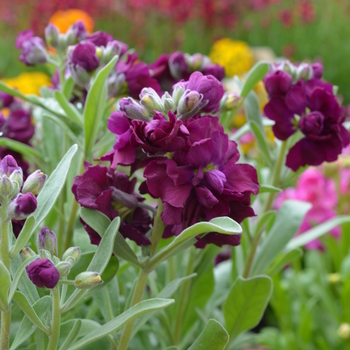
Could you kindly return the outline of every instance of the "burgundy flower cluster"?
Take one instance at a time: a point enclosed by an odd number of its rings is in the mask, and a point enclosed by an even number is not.
[[[286,165],[294,171],[305,165],[320,165],[323,161],[331,162],[336,160],[342,149],[350,143],[350,134],[342,124],[345,119],[344,108],[340,106],[333,92],[333,86],[321,80],[323,70],[320,64],[309,66],[305,65],[295,69],[289,65],[284,66],[285,70],[277,67],[264,78],[265,86],[270,98],[264,109],[266,116],[275,122],[273,129],[275,136],[282,141],[286,140],[297,131],[301,131],[303,136],[289,151],[287,156]]]
[[[244,218],[255,215],[250,205],[250,195],[258,193],[259,187],[256,170],[248,164],[236,164],[240,156],[235,142],[228,139],[217,117],[209,114],[217,112],[224,93],[223,85],[213,76],[195,72],[190,76],[189,80],[175,85],[171,95],[167,92],[161,97],[151,88],[142,89],[139,102],[127,97],[120,101],[120,110],[112,114],[108,121],[109,130],[117,135],[114,149],[101,158],[111,162],[110,168],[88,165],[85,173],[74,180],[73,192],[78,202],[83,206],[101,211],[111,219],[118,215],[122,217],[124,225],[128,225],[128,229],[124,231],[122,226],[121,233],[142,246],[149,243],[144,234],[149,228],[151,221],[141,198],[133,192],[136,179],[129,180],[126,174],[113,170],[120,165],[130,165],[132,175],[137,170],[145,166],[144,175],[145,180],[140,187],[140,193],[161,199],[164,209],[161,217],[166,226],[164,233],[164,238],[178,234],[191,225],[204,220],[208,221],[217,216],[228,216],[240,223]],[[229,236],[210,233],[201,238],[197,236],[196,246],[202,248],[209,242],[220,246],[225,244],[236,245],[240,244],[240,236]],[[86,227],[93,242],[96,237],[90,228]]]

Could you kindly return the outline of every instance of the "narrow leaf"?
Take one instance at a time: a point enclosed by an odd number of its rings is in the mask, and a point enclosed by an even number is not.
[[[18,253],[29,240],[32,234],[46,216],[50,211],[54,204],[65,182],[70,166],[72,160],[78,148],[77,145],[73,145],[68,151],[46,182],[43,188],[39,194],[37,198],[37,208],[35,212],[31,215],[35,218],[35,223],[32,230],[27,229],[23,229],[20,234],[17,240],[15,245],[11,251],[10,256],[13,257]],[[28,220],[27,218],[26,225],[27,224]]]
[[[60,350],[66,350],[70,345],[74,343],[74,342],[77,338],[79,334],[79,332],[81,328],[82,323],[80,319],[79,319],[77,320],[76,320],[73,326],[73,327],[63,343],[59,349]]]
[[[49,329],[45,327],[45,326],[40,319],[37,314],[29,303],[26,297],[20,292],[16,291],[13,297],[13,299],[18,305],[33,324],[44,332],[48,335],[50,334],[50,333]]]
[[[83,119],[81,115],[74,105],[71,104],[64,95],[61,91],[56,90],[55,93],[55,97],[61,107],[67,115],[68,119],[72,120],[75,123],[80,126],[83,126]]]
[[[0,145],[1,147],[5,147],[22,154],[25,158],[36,163],[39,161],[43,161],[43,160],[40,154],[33,148],[32,147],[18,141],[3,137],[1,137],[0,140]]]
[[[67,81],[66,79],[63,89],[63,95],[67,98],[65,99],[69,100],[73,90],[75,84],[73,79],[71,78],[73,77],[69,77]]]
[[[283,190],[274,186],[265,184],[261,184],[259,189],[259,193],[278,193],[282,191]]]
[[[95,142],[96,136],[99,130],[100,122],[102,118],[105,108],[107,96],[107,90],[106,81],[110,72],[114,68],[118,58],[116,55],[97,75],[88,93],[86,100],[84,111],[84,123],[85,145],[85,154],[88,155],[91,149]]]
[[[174,303],[174,300],[170,299],[151,299],[142,301],[107,323],[93,331],[89,334],[70,347],[69,350],[73,350],[82,348],[87,345],[112,333],[124,326],[124,325],[145,314],[162,309]]]
[[[265,130],[260,128],[256,122],[252,120],[251,122],[250,120],[250,127],[257,141],[258,147],[266,159],[268,163],[268,164],[272,164],[272,161],[269,149],[265,132]],[[260,112],[259,110],[259,114],[260,116]]]
[[[8,270],[2,261],[0,259],[0,310],[3,311],[8,311],[9,307],[8,293],[11,285],[11,281],[10,274]]]
[[[293,200],[286,200],[278,212],[274,223],[268,234],[264,239],[261,247],[254,262],[252,271],[254,276],[255,275],[262,273],[286,246],[297,232],[306,214],[311,207],[311,203]]]
[[[205,328],[188,350],[224,350],[229,341],[229,335],[223,326],[217,321],[211,318]]]
[[[242,332],[252,328],[258,324],[262,316],[272,292],[272,280],[267,276],[257,276],[249,279],[244,279],[240,277],[235,281],[223,306],[223,312],[225,320],[225,327],[229,333],[232,339]]]
[[[275,263],[267,269],[266,274],[272,277],[277,274],[291,262],[296,259],[302,256],[302,251],[299,247],[286,253]]]
[[[241,97],[245,98],[248,94],[256,85],[259,82],[264,78],[267,73],[269,69],[268,63],[261,61],[257,63],[256,63],[253,68],[249,71],[248,75],[244,83],[243,87],[241,91]]]

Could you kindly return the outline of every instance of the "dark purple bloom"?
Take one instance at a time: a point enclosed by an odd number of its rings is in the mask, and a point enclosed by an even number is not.
[[[84,174],[76,177],[73,181],[72,191],[78,203],[83,207],[98,210],[104,214],[112,220],[119,215],[122,220],[120,228],[120,233],[126,238],[133,240],[139,245],[149,245],[150,243],[145,234],[150,228],[151,220],[147,210],[138,205],[144,200],[133,191],[136,183],[136,178],[131,179],[124,173],[119,171],[115,172],[113,169],[96,165],[88,165]],[[91,243],[98,244],[100,240],[100,236],[83,222],[85,228],[90,236]]]
[[[171,91],[174,84],[178,82],[178,80],[173,77],[170,71],[169,64],[169,56],[164,54],[163,54],[153,63],[148,66],[149,69],[152,77],[157,80],[160,86],[162,91]]]
[[[318,79],[322,78],[323,74],[323,65],[321,63],[317,62],[315,63],[313,63],[312,66],[313,74],[313,78]]]
[[[79,66],[81,67],[88,72],[91,72],[96,69],[99,65],[99,60],[96,54],[96,46],[90,42],[87,42],[83,43],[79,43],[73,50],[70,62],[75,68],[75,66]]]
[[[16,161],[13,156],[9,155],[6,155],[0,162],[0,173],[1,175],[4,174],[9,177],[14,171],[19,170],[20,170],[19,166],[18,166]]]
[[[165,158],[151,161],[146,167],[144,174],[146,178],[148,190],[151,195],[162,200],[164,205],[164,210],[162,214],[162,220],[167,226],[163,237],[168,237],[172,235],[177,235],[186,228],[195,223],[204,220],[208,221],[215,217],[222,216],[228,216],[239,222],[249,216],[253,216],[254,212],[250,205],[250,194],[257,194],[259,190],[256,170],[248,164],[236,164],[239,157],[236,143],[228,140],[228,136],[224,132],[217,117],[209,116],[195,119],[191,119],[185,124],[190,133],[187,150],[175,152],[172,159]],[[207,243],[213,243],[220,246],[224,244],[237,245],[240,241],[240,236],[230,236],[210,233],[202,238],[197,237],[198,241],[196,245],[203,248]]]
[[[112,36],[112,35],[102,31],[98,31],[86,37],[86,41],[92,43],[96,46],[102,46],[106,47],[108,42],[110,42],[114,40]]]
[[[221,66],[217,64],[209,64],[202,69],[202,73],[205,75],[210,75],[214,76],[217,80],[221,81],[225,76],[225,72],[224,67]]]
[[[37,207],[37,202],[36,198],[31,192],[24,194],[19,194],[10,204],[8,208],[8,216],[10,219],[21,220],[25,219],[27,217],[35,211]]]
[[[148,122],[137,120],[132,120],[132,132],[130,142],[135,148],[139,146],[147,153],[161,153],[172,152],[183,149],[185,147],[187,136],[188,138],[189,133],[186,127],[184,126],[182,121],[178,120],[176,117],[170,110],[168,114],[169,118],[169,122],[163,114],[157,112],[152,121]]]
[[[83,21],[79,20],[80,21],[76,21],[72,26],[71,29],[74,33],[76,37],[76,40],[79,41],[86,39],[86,38],[88,34],[85,25]]]
[[[45,287],[50,289],[54,288],[57,284],[59,280],[60,276],[58,271],[54,264],[47,258],[43,259],[38,258],[31,263],[26,267],[26,272],[29,278],[36,286],[41,288]]]
[[[20,60],[27,65],[44,64],[47,60],[47,54],[43,40],[39,37],[34,37],[32,31],[27,30],[20,33],[17,38],[16,43],[16,48],[21,49]]]
[[[210,75],[206,76],[199,72],[194,72],[190,77],[189,81],[183,83],[181,82],[178,84],[182,84],[185,88],[190,90],[195,91],[203,95],[203,102],[207,103],[205,107],[201,109],[204,112],[215,112],[219,110],[219,105],[220,101],[224,94],[224,89],[222,83],[215,78],[215,77]]]
[[[292,85],[290,76],[288,79],[288,74],[283,71],[277,70],[267,75],[264,79],[265,85],[270,96],[270,100],[265,107],[264,111],[267,117],[275,121],[273,131],[276,137],[282,140],[286,140],[299,129],[304,134],[304,138],[298,141],[290,150],[287,156],[286,165],[293,170],[296,171],[299,167],[307,165],[320,165],[323,161],[331,162],[336,160],[342,149],[348,145],[350,141],[350,134],[342,124],[345,119],[344,112],[344,108],[340,107],[332,91],[332,85],[315,78],[305,81],[301,79]],[[320,71],[322,67],[317,66],[316,68],[316,76],[323,75]]]
[[[11,106],[11,105],[14,101],[14,97],[1,91],[0,92],[0,109],[5,108],[7,108]]]
[[[56,236],[53,231],[51,231],[48,227],[44,226],[41,230],[38,236],[37,242],[38,246],[38,249],[43,249],[47,250],[53,255],[57,255],[57,241]]]
[[[169,57],[169,67],[172,77],[178,80],[178,81],[182,79],[188,79],[190,73],[188,65],[186,61],[185,56],[182,52],[173,52]]]

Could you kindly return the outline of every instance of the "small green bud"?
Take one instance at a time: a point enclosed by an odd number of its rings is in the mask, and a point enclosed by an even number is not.
[[[143,106],[152,114],[156,111],[162,111],[163,109],[163,104],[161,99],[157,93],[151,88],[143,88],[140,95],[140,102],[142,106]]]
[[[52,255],[56,255],[58,254],[57,249],[57,240],[55,234],[48,227],[44,226],[39,234],[37,238],[37,242],[38,250],[46,250],[50,252],[51,254],[50,259]]]
[[[48,250],[42,249],[39,252],[40,258],[43,259],[47,258],[51,260],[52,256],[50,252]]]
[[[23,172],[21,168],[12,172],[12,173],[9,178],[10,178],[11,181],[14,181],[18,183],[20,189],[21,185],[22,187],[23,181]]]
[[[241,96],[240,97],[237,93],[231,92],[226,92],[220,102],[220,109],[223,111],[228,111],[232,110],[240,105],[242,101],[243,100]]]
[[[26,180],[23,186],[22,193],[24,194],[28,192],[35,194],[33,195],[37,195],[43,187],[47,179],[47,175],[40,171],[41,170],[37,170],[29,176]]]
[[[71,265],[70,263],[66,261],[61,261],[63,262],[60,262],[55,266],[59,273],[61,278],[62,277],[68,275],[70,271]]]
[[[81,289],[89,289],[94,287],[102,283],[104,283],[103,282],[100,275],[96,272],[83,272],[76,276],[74,284],[76,288]]]
[[[172,97],[172,98],[176,106],[177,106],[182,96],[184,95],[185,91],[185,87],[183,85],[179,84],[178,84],[176,85],[175,86],[173,90]]]
[[[69,247],[64,253],[62,257],[62,261],[63,260],[70,263],[71,265],[76,264],[79,260],[81,256],[81,251],[79,247]]]
[[[11,198],[13,194],[15,191],[15,182],[11,181],[6,175],[7,174],[3,174],[0,178],[0,197],[2,200],[6,199]]]
[[[20,253],[20,257],[22,262],[34,256],[36,256],[36,254],[32,249],[28,247],[25,247],[21,249]]]

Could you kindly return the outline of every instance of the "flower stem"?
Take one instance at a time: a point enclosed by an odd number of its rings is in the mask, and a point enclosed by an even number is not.
[[[135,305],[140,302],[142,298],[143,292],[145,288],[148,276],[148,273],[146,273],[142,270],[141,270],[136,284],[132,300],[130,307],[134,306]],[[127,323],[123,331],[118,348],[118,350],[126,350],[128,346],[132,332],[135,321],[130,321],[132,322]]]
[[[61,311],[60,310],[60,303],[59,286],[56,286],[56,287],[52,289],[52,303],[53,301],[52,310],[52,316],[51,333],[49,337],[49,339],[48,350],[56,350],[58,347],[60,328]]]
[[[2,203],[1,212],[1,237],[0,252],[0,256],[1,260],[9,272],[10,270],[10,257],[9,253],[10,249],[9,244],[9,228],[10,222],[7,218],[7,207],[8,207],[7,203]],[[9,311],[1,311],[1,322],[0,345],[0,349],[5,350],[9,349],[10,330],[11,318],[11,308],[9,305]]]
[[[287,141],[283,141],[281,146],[278,158],[274,168],[273,176],[272,181],[272,186],[278,186],[280,181],[280,176],[287,148]],[[263,232],[262,230],[256,234],[253,240],[247,262],[244,272],[243,276],[245,279],[249,277],[254,260],[257,248],[260,242]],[[264,208],[261,214],[267,212],[271,208],[273,201],[275,197],[275,192],[270,192]]]
[[[165,226],[161,218],[161,215],[163,211],[164,207],[163,208],[163,203],[160,201],[158,206],[157,213],[155,217],[152,235],[150,239],[151,243],[151,247],[150,250],[153,256],[155,253],[158,245],[160,240],[161,240]]]

